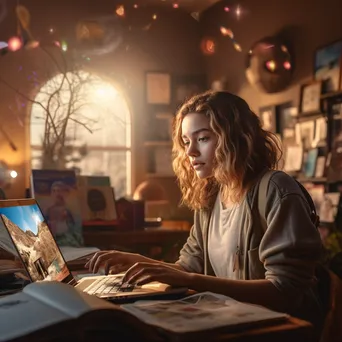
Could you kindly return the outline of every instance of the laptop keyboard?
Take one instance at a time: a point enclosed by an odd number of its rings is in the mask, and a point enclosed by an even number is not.
[[[126,283],[122,283],[122,277],[108,276],[109,277],[104,277],[97,280],[85,290],[87,293],[92,295],[109,294],[120,292],[132,292],[135,287],[135,285]]]

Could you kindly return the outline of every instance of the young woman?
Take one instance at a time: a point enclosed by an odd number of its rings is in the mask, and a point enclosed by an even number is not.
[[[173,131],[173,165],[183,196],[183,202],[195,211],[194,222],[190,235],[180,254],[179,260],[174,264],[157,261],[139,255],[114,251],[100,251],[89,261],[88,268],[95,273],[102,267],[115,273],[127,270],[125,278],[130,283],[144,284],[151,281],[158,281],[177,286],[186,286],[198,291],[210,291],[223,294],[242,301],[261,305],[315,322],[320,319],[320,310],[315,292],[315,265],[320,256],[321,248],[320,236],[310,217],[310,208],[300,188],[291,177],[281,171],[273,173],[268,186],[266,204],[267,231],[263,233],[256,199],[258,183],[266,170],[277,169],[281,154],[276,137],[262,129],[258,118],[241,98],[226,92],[207,92],[193,97],[182,106],[176,115]]]

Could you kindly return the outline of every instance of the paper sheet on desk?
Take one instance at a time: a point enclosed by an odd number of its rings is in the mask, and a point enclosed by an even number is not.
[[[75,247],[65,246],[61,246],[60,249],[66,262],[83,258],[84,257],[93,254],[98,251],[99,251],[99,249],[95,247]]]
[[[209,292],[205,292],[190,296],[184,299],[169,301],[139,301],[133,304],[127,304],[120,306],[146,323],[154,325],[176,333],[192,332],[223,327],[237,326],[243,324],[261,323],[265,321],[280,320],[287,319],[288,315],[283,313],[276,312],[263,307],[239,302],[229,297]]]

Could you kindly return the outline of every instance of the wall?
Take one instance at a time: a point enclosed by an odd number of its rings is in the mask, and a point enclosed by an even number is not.
[[[88,68],[111,79],[124,91],[132,110],[134,163],[133,168],[133,188],[144,179],[144,152],[142,148],[144,137],[144,129],[148,123],[145,119],[147,115],[145,104],[145,71],[161,70],[176,74],[194,74],[203,72],[203,61],[199,49],[200,36],[199,23],[189,15],[179,10],[168,11],[145,8],[136,10],[132,8],[126,10],[126,18],[122,20],[123,34],[123,43],[115,52],[101,56],[94,56],[88,64]],[[51,2],[40,0],[29,0],[20,2],[30,10],[32,32],[36,39],[44,39],[49,33],[49,27],[54,27],[58,35],[72,44],[75,39],[75,27],[78,20],[82,18],[91,18],[101,16],[113,17],[116,6],[115,1],[109,2],[105,0],[91,1],[87,4],[81,0]],[[27,166],[30,158],[28,130],[22,125],[18,123],[18,116],[25,123],[29,122],[29,116],[24,108],[22,114],[18,108],[14,116],[8,106],[15,108],[15,99],[14,92],[0,83],[0,118],[4,127],[18,147],[18,152],[11,151],[3,136],[0,135],[0,156],[19,172],[19,176],[8,191],[9,197],[22,197],[28,182],[30,170]],[[15,89],[19,88],[26,94],[32,92],[19,68],[27,69],[40,63],[39,52],[31,50],[8,54],[0,58],[0,73],[1,77],[11,83]],[[5,40],[16,34],[16,20],[13,13],[15,2],[9,2],[8,14],[4,21],[0,23],[0,40]],[[141,28],[152,22],[151,28],[146,31]],[[156,21],[151,20],[153,13],[157,13],[158,17]]]
[[[231,1],[223,1],[207,11],[201,20],[203,35],[213,36],[217,41],[217,51],[214,56],[206,57],[206,68],[210,82],[225,76],[228,84],[228,90],[240,95],[249,103],[253,110],[258,111],[259,107],[266,105],[284,103],[292,100],[296,106],[299,100],[300,83],[313,78],[313,58],[314,50],[318,47],[342,38],[342,0],[329,0],[321,1],[267,0],[258,1],[252,0],[239,1],[242,11],[239,21],[232,11],[227,14],[223,9],[225,5],[231,5]],[[292,85],[285,91],[274,94],[264,94],[254,89],[247,83],[244,72],[245,68],[245,59],[248,51],[254,42],[266,36],[273,35],[282,31],[291,39],[295,56],[295,69]],[[219,29],[221,25],[233,30],[236,41],[242,46],[243,52],[237,52],[233,47],[229,38],[221,36]]]

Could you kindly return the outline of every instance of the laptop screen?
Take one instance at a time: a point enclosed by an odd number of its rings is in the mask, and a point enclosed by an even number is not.
[[[4,224],[8,231],[28,273],[32,281],[64,281],[71,276],[70,272],[64,259],[47,225],[39,207],[34,200],[24,200],[10,201],[1,201],[0,206],[0,214]]]

